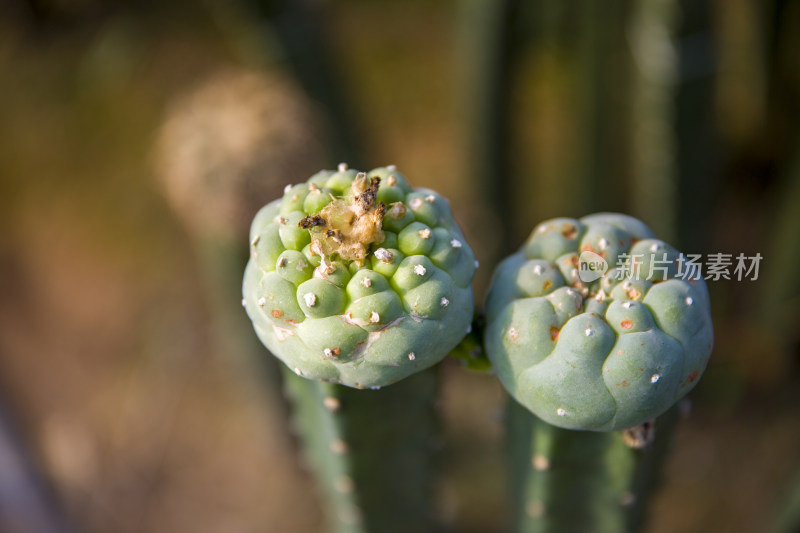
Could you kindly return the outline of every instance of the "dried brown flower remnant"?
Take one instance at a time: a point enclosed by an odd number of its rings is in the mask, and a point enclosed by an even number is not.
[[[336,198],[318,214],[306,217],[299,222],[299,227],[312,230],[312,250],[322,256],[323,262],[331,256],[336,255],[347,261],[355,261],[359,266],[364,263],[371,245],[383,242],[382,220],[386,212],[384,203],[376,203],[377,195],[381,178],[375,177],[368,179],[363,172],[353,181],[350,194],[343,198]]]

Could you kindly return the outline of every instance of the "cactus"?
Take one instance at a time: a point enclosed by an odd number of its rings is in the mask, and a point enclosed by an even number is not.
[[[467,333],[473,316],[472,278],[478,263],[454,220],[447,200],[429,189],[411,189],[404,176],[391,166],[358,173],[343,164],[335,171],[320,171],[304,183],[286,187],[283,197],[260,209],[251,227],[251,257],[245,272],[242,300],[261,341],[285,364],[285,387],[293,404],[295,425],[325,500],[332,529],[342,532],[429,531],[435,529],[432,508],[432,444],[436,439],[436,418],[433,406],[438,388],[435,366]]]
[[[708,293],[703,279],[694,280],[675,248],[653,237],[649,229],[635,218],[617,214],[596,214],[579,219],[553,219],[537,226],[522,249],[499,264],[487,300],[486,351],[500,379],[512,396],[543,420],[562,428],[603,431],[620,430],[641,424],[661,414],[692,389],[705,369],[713,344]],[[578,269],[592,263],[607,270],[594,272]]]
[[[394,167],[378,168],[363,174],[342,165],[335,171],[321,171],[299,185],[287,186],[283,197],[266,205],[257,213],[251,228],[251,258],[245,271],[243,302],[258,335],[267,348],[300,376],[360,388],[374,388],[388,385],[438,363],[464,336],[472,319],[473,297],[470,283],[477,267],[474,255],[454,221],[447,200],[431,189],[413,189]]]
[[[660,479],[665,457],[671,444],[679,407],[674,407],[646,427],[627,432],[593,432],[562,429],[542,421],[511,399],[507,412],[508,439],[511,480],[513,531],[544,532],[580,531],[585,532],[633,532],[641,530],[646,514],[648,499]]]
[[[496,269],[486,304],[485,350],[498,376],[513,398],[509,405],[508,422],[515,523],[517,531],[638,531],[644,519],[644,509],[661,468],[675,418],[675,403],[695,386],[708,361],[713,342],[708,294],[703,280],[697,278],[674,248],[655,238],[643,223],[626,215],[603,213],[576,219],[554,219],[539,224],[519,252],[504,260]],[[654,442],[655,427],[660,428],[660,438]]]
[[[377,391],[357,389],[300,378],[284,366],[286,391],[294,406],[294,424],[303,445],[303,450],[321,491],[330,529],[339,533],[394,532],[425,532],[435,530],[433,483],[435,476],[435,445],[439,438],[438,417],[434,408],[439,382],[437,368],[426,369],[394,385]]]

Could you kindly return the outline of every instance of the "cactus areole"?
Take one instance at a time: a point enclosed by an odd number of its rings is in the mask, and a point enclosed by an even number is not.
[[[714,343],[707,287],[702,278],[688,274],[675,249],[654,237],[651,231],[638,220],[622,214],[602,213],[575,219],[561,218],[539,223],[521,249],[497,266],[486,304],[487,327],[485,337],[486,350],[497,375],[513,397],[546,422],[563,428],[604,431],[617,430],[639,425],[661,414],[693,388],[706,367]]]
[[[432,190],[411,187],[392,165],[360,173],[342,164],[337,171],[321,171],[302,184],[286,186],[283,197],[264,206],[255,217],[251,227],[251,257],[246,268],[243,287],[243,304],[262,343],[300,376],[360,388],[385,386],[439,362],[466,334],[474,311],[471,283],[476,267],[475,257],[454,220],[447,200]]]

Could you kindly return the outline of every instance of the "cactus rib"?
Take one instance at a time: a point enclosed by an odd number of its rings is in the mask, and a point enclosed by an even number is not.
[[[432,531],[435,523],[433,511],[434,446],[438,428],[438,420],[433,405],[438,391],[438,376],[435,367],[415,374],[392,386],[376,391],[363,391],[339,385],[314,381],[298,377],[288,369],[284,369],[286,389],[293,404],[295,426],[303,443],[303,450],[322,492],[331,530],[340,533]]]
[[[641,531],[650,497],[660,478],[666,454],[671,442],[679,408],[675,407],[657,419],[655,438],[645,446],[638,449],[630,446],[622,432],[594,432],[563,429],[540,420],[511,398],[507,407],[508,424],[509,464],[511,476],[513,531],[528,533],[565,532],[604,533]]]

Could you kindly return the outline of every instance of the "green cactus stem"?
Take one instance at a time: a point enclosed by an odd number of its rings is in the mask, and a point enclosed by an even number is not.
[[[677,187],[676,162],[674,129],[675,115],[675,96],[678,79],[678,52],[672,42],[679,13],[677,0],[634,1],[628,39],[633,60],[631,98],[632,104],[631,127],[632,199],[630,204],[636,216],[647,216],[657,233],[664,238],[674,239]]]
[[[628,492],[625,496],[626,531],[631,533],[641,531],[645,525],[650,502],[661,483],[664,468],[674,441],[675,434],[682,411],[686,409],[687,403],[683,401],[678,403],[656,419],[647,429],[650,433],[650,442],[643,446],[631,446],[630,440],[626,440],[628,447],[624,449],[624,453],[633,455],[633,464],[628,483]]]
[[[468,163],[470,182],[478,198],[491,208],[500,228],[493,235],[492,249],[498,254],[505,254],[510,248],[509,238],[513,232],[513,203],[507,191],[512,190],[510,145],[513,75],[517,40],[514,25],[521,8],[519,0],[469,0],[461,4],[460,44],[463,58],[469,58],[462,64],[465,96],[463,103],[465,120]],[[485,258],[494,262],[499,256]]]
[[[762,331],[770,331],[788,362],[792,343],[798,339],[797,316],[792,310],[797,305],[800,292],[800,283],[792,267],[800,258],[800,243],[796,237],[800,228],[800,212],[797,208],[800,197],[800,143],[798,143],[790,163],[785,173],[784,186],[779,189],[780,198],[776,198],[773,219],[771,225],[773,229],[765,255],[770,258],[762,275],[764,289],[761,293],[761,299],[756,318]]]
[[[775,509],[771,518],[771,522],[769,531],[772,533],[797,533],[800,529],[800,471],[797,471],[785,488],[778,505]]]
[[[677,180],[676,209],[682,215],[676,219],[678,243],[690,250],[705,251],[709,249],[709,231],[698,231],[713,225],[714,211],[708,209],[724,191],[723,180],[723,149],[717,125],[715,98],[718,93],[717,59],[719,52],[714,27],[714,3],[708,0],[696,1],[681,0],[679,4],[679,14],[675,29],[678,55],[679,74],[675,97],[674,149],[676,154],[675,173]]]
[[[331,530],[338,533],[395,532],[426,532],[435,530],[435,523],[432,487],[435,473],[434,458],[439,426],[434,404],[438,389],[438,376],[435,368],[429,368],[413,375],[392,386],[375,391],[358,389],[300,378],[287,368],[284,372],[286,391],[294,407],[293,422],[303,444],[303,450],[322,494]]]
[[[326,4],[317,2],[304,2],[281,0],[240,0],[245,12],[261,32],[260,44],[265,51],[278,47],[278,52],[307,94],[319,104],[319,111],[324,114],[331,133],[328,140],[331,152],[353,161],[363,152],[359,147],[356,112],[348,97],[348,93],[343,89],[345,85],[334,50],[335,36],[331,34]]]
[[[665,457],[672,440],[678,408],[673,408],[653,422],[621,432],[597,432],[562,429],[542,421],[512,399],[508,403],[507,419],[512,501],[512,531],[528,533],[562,532],[611,533],[641,531],[650,497],[659,480]]]
[[[575,103],[579,121],[579,142],[575,145],[578,152],[573,159],[577,176],[573,185],[584,189],[584,194],[579,195],[563,207],[585,211],[604,206],[618,207],[624,192],[623,177],[630,172],[626,167],[627,155],[624,150],[626,145],[627,111],[625,103],[630,94],[628,63],[619,59],[624,53],[626,29],[628,22],[629,2],[625,0],[600,2],[582,0],[576,4],[576,26],[568,39],[569,46],[574,46],[575,60]],[[564,187],[562,194],[569,199],[571,189]]]

